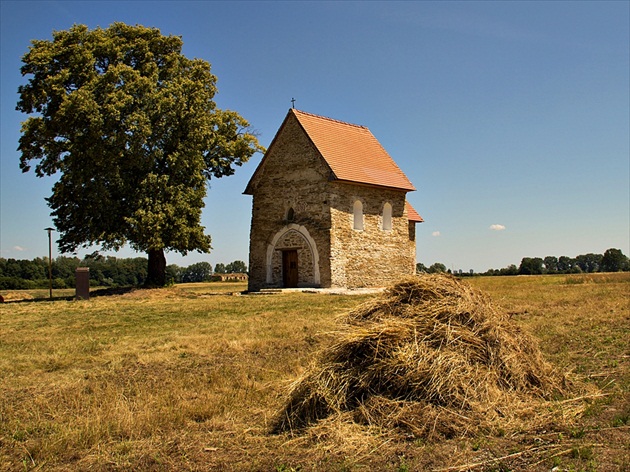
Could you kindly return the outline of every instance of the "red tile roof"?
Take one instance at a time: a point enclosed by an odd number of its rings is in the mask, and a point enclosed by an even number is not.
[[[424,222],[423,218],[422,218],[408,201],[406,201],[405,204],[409,221],[418,222]]]
[[[332,171],[336,180],[394,188],[407,191],[416,189],[369,130],[365,127],[335,120],[297,110],[291,108],[290,112],[294,115]]]

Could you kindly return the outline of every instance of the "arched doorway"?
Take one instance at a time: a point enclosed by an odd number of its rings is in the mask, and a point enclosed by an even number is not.
[[[266,282],[268,286],[285,287],[312,287],[320,285],[319,260],[316,244],[305,227],[294,224],[288,224],[276,233],[267,247],[266,262]]]

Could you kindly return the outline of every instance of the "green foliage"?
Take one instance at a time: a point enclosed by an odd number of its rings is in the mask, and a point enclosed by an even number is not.
[[[501,269],[500,271],[500,275],[517,275],[518,273],[518,268],[513,263],[506,268]]]
[[[527,257],[522,259],[521,263],[517,272],[522,275],[526,275],[543,274],[543,259],[539,258],[531,258]]]
[[[495,276],[510,275],[569,274],[575,274],[601,272],[630,271],[630,259],[624,255],[620,249],[610,248],[603,255],[591,253],[580,255],[574,258],[563,256],[547,256],[543,259],[536,257],[526,257],[522,259],[519,267],[513,264],[501,269],[488,269],[483,275]],[[425,272],[432,273],[446,271],[446,265],[439,263],[432,264],[428,269],[423,263],[416,263],[416,273]],[[462,276],[467,274],[456,270],[455,274]]]
[[[210,263],[206,262],[199,262],[189,266],[183,271],[182,276],[182,282],[199,282],[210,281],[212,276],[212,267]]]
[[[226,268],[225,266],[226,273],[246,273],[247,271],[247,266],[244,262],[240,260],[236,260],[231,263],[227,264]]]
[[[422,263],[417,263],[416,266],[416,273],[426,273],[428,272],[428,268]]]
[[[77,257],[68,257],[60,256],[52,261],[52,274],[54,278],[67,279],[74,279],[75,275],[76,268],[80,266],[82,261]]]
[[[75,271],[77,267],[88,267],[90,271],[90,285],[95,286],[116,287],[139,286],[144,285],[148,275],[147,270],[147,259],[143,257],[131,258],[118,258],[110,256],[105,257],[96,252],[85,256],[83,260],[76,257],[68,257],[60,256],[52,260],[53,288],[74,288],[76,281]],[[48,270],[48,258],[36,258],[32,260],[21,260],[0,258],[0,290],[26,290],[49,287]],[[166,270],[166,279],[169,284],[185,282],[204,282],[213,280],[212,264],[206,262],[199,262],[186,267],[180,267],[175,264],[167,265]],[[247,273],[247,267],[243,261],[238,260],[226,265],[220,263],[216,266],[225,273]]]
[[[36,288],[44,288],[48,286],[49,281],[44,279],[36,280],[27,280],[17,277],[8,277],[0,275],[0,290],[28,290]]]
[[[106,257],[90,255],[81,260],[77,257],[68,257],[60,256],[52,260],[52,266],[53,288],[74,288],[76,279],[75,272],[77,267],[81,266],[90,268],[90,284],[98,286],[137,286],[143,284],[147,276],[147,258],[127,258]],[[47,258],[36,258],[31,261],[0,258],[0,289],[9,290],[20,290],[40,288],[45,288],[49,286]],[[41,274],[40,270],[45,267],[45,274]]]
[[[630,265],[626,256],[618,249],[611,248],[606,251],[604,255],[591,253],[580,255],[574,258],[563,256],[558,257],[552,256],[548,256],[543,259],[539,258],[523,258],[517,272],[506,269],[496,270],[491,269],[485,274],[490,275],[516,275],[516,273],[523,275],[542,274],[554,274],[558,273],[571,274],[603,272],[613,272],[630,270]]]
[[[598,272],[601,270],[600,268],[603,255],[599,254],[588,253],[590,254],[580,255],[576,257],[576,265],[580,268],[582,272],[591,273]]]
[[[565,273],[570,273],[575,264],[574,260],[566,256],[560,256],[558,260],[557,269],[558,272]]]
[[[184,269],[180,267],[175,264],[171,264],[166,266],[166,278],[167,284],[173,284],[182,282],[182,277]]]
[[[49,259],[44,257],[31,260],[20,260],[0,258],[0,289],[9,290],[19,290],[49,287]],[[75,257],[59,257],[52,261],[52,268],[53,288],[64,288],[74,286],[75,269],[79,266],[80,260]]]
[[[428,273],[445,273],[447,269],[445,265],[441,263],[433,263],[428,269]]]
[[[606,250],[601,259],[601,270],[607,272],[616,272],[629,269],[629,259],[623,254],[621,250],[613,248],[609,248],[611,249]]]
[[[97,257],[86,257],[81,265],[90,269],[90,280],[93,285],[118,287],[119,286],[138,286],[145,283],[147,276],[147,259],[142,257],[134,258],[118,258],[110,256],[105,257],[99,256]]]
[[[256,151],[262,151],[246,120],[235,112],[219,110],[213,100],[216,90],[216,78],[210,71],[210,63],[200,59],[189,59],[181,54],[182,40],[176,36],[163,36],[158,29],[115,23],[108,28],[89,30],[85,25],[76,25],[68,30],[53,32],[53,40],[34,40],[23,58],[22,75],[29,77],[28,83],[19,87],[17,110],[31,115],[22,124],[22,134],[19,143],[21,169],[27,173],[35,161],[35,174],[40,177],[60,174],[47,200],[60,236],[58,242],[61,252],[71,252],[82,246],[99,245],[104,249],[119,249],[128,242],[133,249],[151,254],[169,249],[185,254],[190,251],[210,252],[210,239],[200,222],[207,179],[230,175]],[[165,271],[165,265],[157,264],[156,270]]]
[[[557,273],[558,271],[558,258],[555,256],[548,256],[543,259],[543,261],[546,273]]]

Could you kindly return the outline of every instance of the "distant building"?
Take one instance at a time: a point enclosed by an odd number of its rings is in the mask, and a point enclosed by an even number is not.
[[[288,287],[322,287],[351,288],[384,286],[406,275],[415,273],[415,224],[424,221],[406,200],[406,193],[415,190],[413,185],[367,128],[296,110],[291,108],[244,192],[253,196],[249,264],[249,291],[257,291],[263,288]]]
[[[248,279],[248,274],[244,273],[214,273],[213,278],[217,279],[217,278],[221,281],[247,281]]]

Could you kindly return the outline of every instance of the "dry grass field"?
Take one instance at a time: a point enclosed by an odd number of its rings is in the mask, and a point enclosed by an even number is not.
[[[239,296],[244,285],[220,283],[181,285],[167,289],[104,293],[82,302],[66,299],[72,292],[56,291],[53,301],[46,300],[48,293],[2,293],[7,302],[0,306],[0,471],[42,470],[119,471],[125,470],[382,471],[630,471],[630,274],[609,274],[471,278],[464,281],[486,293],[511,320],[538,340],[545,358],[578,386],[580,393],[554,399],[547,407],[561,420],[532,430],[498,431],[431,441],[392,430],[328,418],[300,433],[270,434],[271,426],[286,397],[290,384],[306,370],[317,352],[333,342],[336,318],[375,296],[302,293]]]

